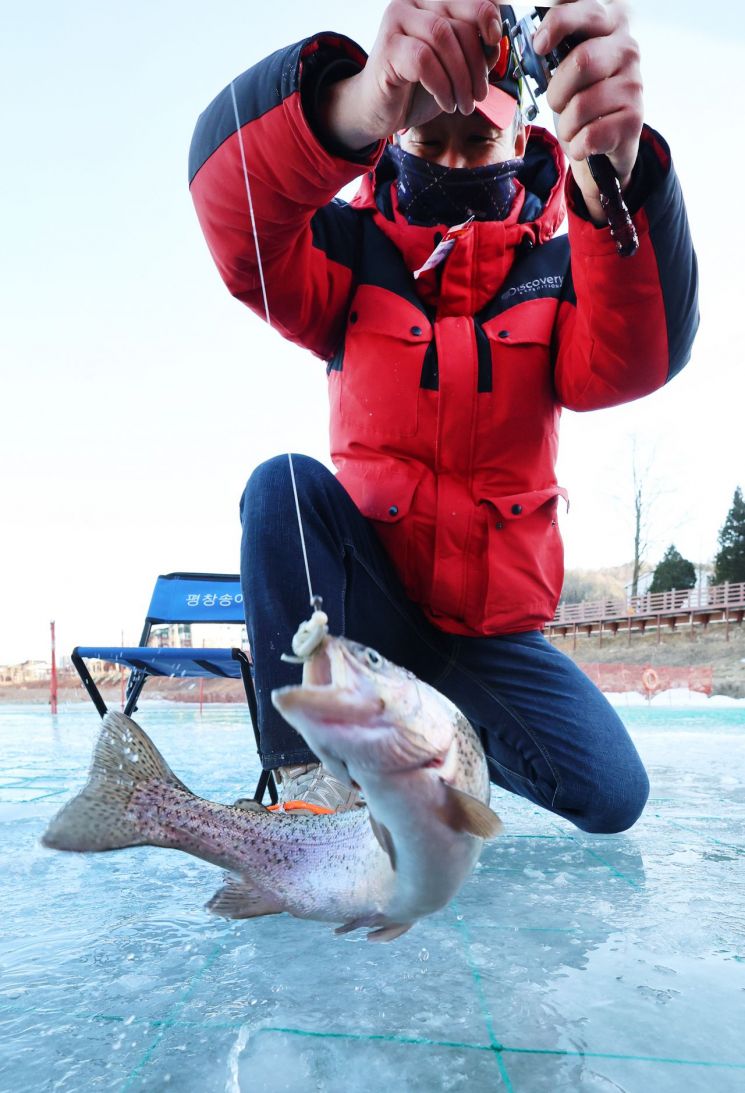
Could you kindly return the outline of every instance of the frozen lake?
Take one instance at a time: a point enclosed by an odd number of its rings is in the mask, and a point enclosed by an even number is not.
[[[81,704],[62,709],[57,718],[34,706],[0,707],[0,829],[2,844],[0,963],[0,1091],[177,1090],[181,1093],[380,1093],[503,1090],[519,1093],[741,1093],[745,1086],[745,708],[620,708],[651,774],[652,798],[642,821],[626,836],[588,836],[515,797],[496,791],[492,803],[504,820],[505,833],[486,848],[481,863],[455,903],[388,946],[371,946],[359,935],[336,939],[327,925],[277,917],[230,924],[207,915],[202,906],[220,884],[219,870],[185,855],[152,848],[78,857],[45,850],[37,842],[49,818],[82,783],[99,725],[95,710]],[[137,718],[187,785],[202,796],[228,802],[253,791],[258,772],[248,714],[239,706],[207,706],[204,712],[143,702]]]

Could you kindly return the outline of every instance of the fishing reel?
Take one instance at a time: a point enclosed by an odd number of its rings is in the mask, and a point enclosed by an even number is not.
[[[547,55],[538,55],[533,47],[534,35],[550,8],[537,6],[530,14],[518,20],[512,6],[500,5],[504,32],[510,43],[510,66],[521,90],[521,99],[528,93],[530,103],[522,102],[521,106],[525,122],[533,122],[539,111],[537,99],[547,91],[551,77],[564,59],[583,40],[576,36],[569,36]],[[623,257],[633,256],[639,248],[638,235],[624,200],[619,181],[607,155],[590,155],[587,160],[593,178],[599,190],[601,203],[619,254]]]
[[[500,5],[504,33],[509,37],[510,45],[512,71],[519,82],[524,95],[526,91],[530,98],[529,105],[522,104],[523,114],[526,122],[534,122],[539,110],[537,99],[547,91],[551,76],[564,58],[576,43],[568,40],[557,49],[545,56],[538,55],[533,48],[533,38],[548,8],[536,8],[528,15],[518,20],[512,6]]]
[[[537,98],[547,91],[551,77],[564,59],[583,39],[577,36],[568,37],[546,55],[538,55],[533,47],[533,38],[550,7],[537,7],[528,15],[518,20],[512,6],[500,5],[505,33],[509,36],[513,71],[530,98],[530,104],[522,109],[527,122],[533,122],[538,112]]]

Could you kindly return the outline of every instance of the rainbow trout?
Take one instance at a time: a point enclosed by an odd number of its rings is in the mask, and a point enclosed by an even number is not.
[[[273,691],[272,701],[334,775],[361,787],[366,803],[362,807],[326,815],[269,811],[259,804],[230,806],[198,798],[181,782],[140,727],[123,713],[106,713],[86,785],[53,819],[41,841],[45,846],[63,851],[106,851],[142,844],[185,851],[229,871],[226,882],[206,906],[215,914],[237,919],[287,912],[295,917],[340,923],[337,934],[367,926],[369,940],[388,941],[405,932],[418,919],[443,907],[454,897],[478,859],[484,839],[497,835],[502,824],[489,807],[489,779],[483,751],[471,725],[448,699],[372,650],[343,638],[327,636],[303,664],[303,684]]]

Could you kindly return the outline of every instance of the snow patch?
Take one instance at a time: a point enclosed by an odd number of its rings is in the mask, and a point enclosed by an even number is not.
[[[623,707],[642,707],[648,705],[655,708],[664,707],[671,707],[682,708],[690,707],[711,709],[716,708],[738,708],[745,709],[745,699],[738,699],[722,695],[714,695],[710,697],[702,693],[691,691],[686,688],[675,688],[657,693],[650,699],[637,692],[609,692],[604,695],[612,705]]]

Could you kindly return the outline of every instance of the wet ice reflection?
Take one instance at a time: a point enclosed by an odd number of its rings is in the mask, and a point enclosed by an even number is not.
[[[219,871],[184,855],[151,849],[79,857],[45,851],[37,842],[46,821],[83,780],[98,722],[85,707],[63,710],[54,721],[44,709],[0,707],[0,816],[3,851],[3,930],[0,939],[0,1088],[79,1090],[91,1088],[262,1091],[512,1090],[518,1093],[740,1091],[745,1085],[745,712],[739,709],[621,711],[652,774],[652,800],[633,832],[613,837],[588,836],[517,799],[500,794],[494,802],[505,822],[505,835],[489,846],[457,902],[390,946],[372,947],[361,938],[335,939],[325,924],[296,922],[284,916],[238,924],[214,920],[201,909],[219,883]],[[257,771],[248,721],[240,707],[208,708],[202,721],[193,710],[144,704],[140,719],[174,769],[196,793],[228,802],[253,789]]]

